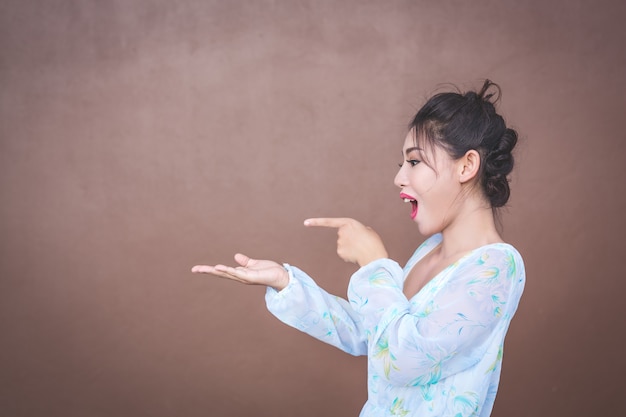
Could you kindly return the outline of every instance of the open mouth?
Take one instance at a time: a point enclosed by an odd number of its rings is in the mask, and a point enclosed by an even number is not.
[[[415,219],[418,211],[418,203],[416,199],[409,195],[401,192],[400,196],[404,201],[406,203],[410,203],[412,208],[411,213],[411,219]]]

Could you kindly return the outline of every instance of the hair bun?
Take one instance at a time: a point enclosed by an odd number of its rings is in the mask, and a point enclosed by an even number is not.
[[[497,141],[495,148],[486,154],[484,164],[484,170],[483,183],[485,192],[491,203],[492,207],[501,207],[505,205],[508,200],[510,195],[509,182],[507,176],[512,171],[514,164],[514,158],[512,152],[517,142],[518,138],[517,134],[513,129],[507,128],[499,141]]]

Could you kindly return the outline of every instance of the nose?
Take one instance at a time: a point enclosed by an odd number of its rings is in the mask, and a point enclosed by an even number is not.
[[[407,179],[404,168],[405,166],[404,162],[400,167],[400,168],[394,179],[394,184],[399,187],[402,188],[406,186],[407,184]]]

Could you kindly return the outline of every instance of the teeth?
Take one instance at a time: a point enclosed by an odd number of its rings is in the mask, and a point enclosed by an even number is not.
[[[405,197],[404,202],[407,203],[411,202],[411,199],[406,198]]]

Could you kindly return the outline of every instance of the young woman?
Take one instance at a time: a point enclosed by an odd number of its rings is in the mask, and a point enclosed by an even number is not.
[[[267,285],[266,302],[269,310],[283,322],[354,355],[368,355],[368,398],[360,416],[489,416],[493,406],[500,376],[504,338],[523,291],[525,274],[522,258],[516,249],[503,241],[496,226],[496,209],[504,205],[509,197],[508,175],[514,166],[512,152],[518,136],[495,110],[492,89],[499,95],[499,87],[487,80],[480,91],[440,93],[429,99],[412,120],[402,151],[404,160],[394,182],[401,190],[400,196],[411,208],[410,216],[422,235],[429,236],[417,249],[404,268],[388,258],[384,245],[374,231],[353,219],[324,218],[306,220],[305,225],[338,228],[338,255],[344,260],[357,263],[361,268],[349,279],[348,300],[327,294],[307,274],[295,267],[266,260],[255,260],[241,254],[235,256],[238,267],[198,265],[192,272],[208,273],[250,284]]]

